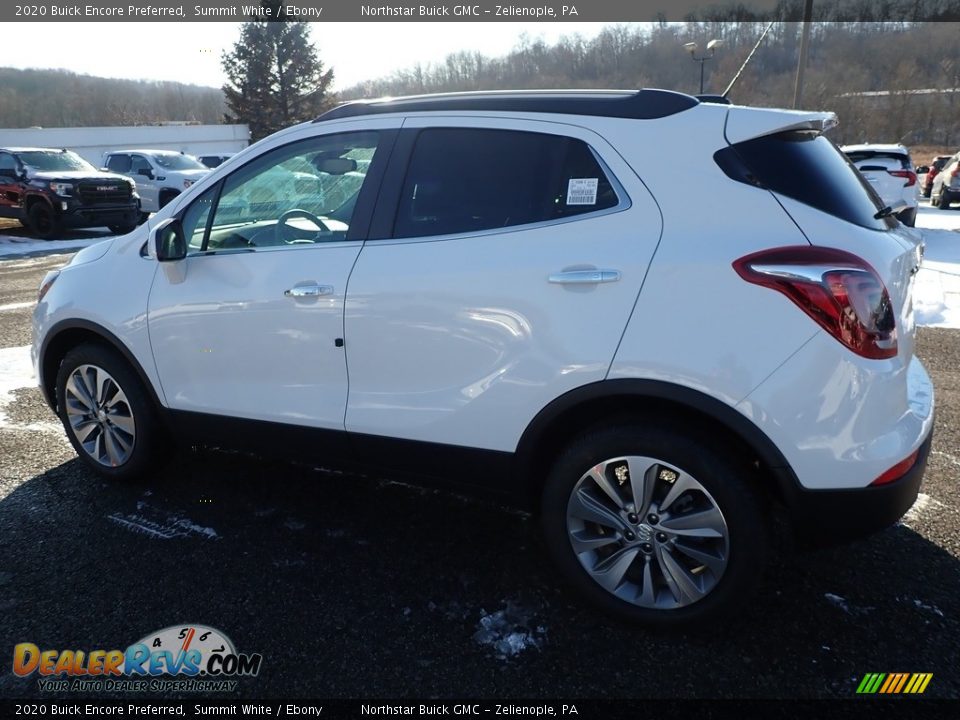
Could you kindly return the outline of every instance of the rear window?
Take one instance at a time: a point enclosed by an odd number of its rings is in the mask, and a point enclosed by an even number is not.
[[[876,151],[854,151],[846,154],[850,161],[859,166],[862,163],[867,164],[871,162],[876,162],[886,168],[898,165],[901,169],[908,170],[912,169],[909,156],[899,153]]]
[[[854,224],[873,229],[886,229],[896,226],[894,218],[875,219],[875,214],[884,206],[879,196],[833,142],[818,132],[805,130],[783,132],[742,142],[720,151],[714,156],[720,166],[732,179],[762,187],[791,198]]]

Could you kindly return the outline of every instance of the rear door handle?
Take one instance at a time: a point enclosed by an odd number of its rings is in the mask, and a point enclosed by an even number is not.
[[[284,296],[296,298],[305,298],[325,296],[333,294],[334,290],[333,286],[312,284],[314,285],[299,285],[284,291]]]
[[[605,269],[603,270],[575,270],[567,271],[551,274],[548,279],[549,283],[562,284],[591,284],[606,283],[618,281],[621,277],[621,273],[616,270]]]

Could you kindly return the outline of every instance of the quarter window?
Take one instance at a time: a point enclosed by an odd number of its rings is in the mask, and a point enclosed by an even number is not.
[[[530,132],[465,128],[424,129],[417,138],[404,183],[393,235],[398,238],[443,235],[517,226],[571,217],[615,207],[619,201],[613,186],[589,146],[578,139]]]

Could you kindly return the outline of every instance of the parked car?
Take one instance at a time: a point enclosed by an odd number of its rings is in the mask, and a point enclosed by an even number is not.
[[[843,146],[842,150],[873,187],[881,199],[884,206],[893,208],[898,219],[905,224],[911,227],[915,225],[918,204],[917,189],[917,177],[907,148],[902,145],[883,145],[864,144]]]
[[[157,211],[198,180],[208,174],[210,169],[188,155],[172,151],[158,150],[124,150],[107,153],[104,157],[104,169],[129,176],[135,181],[141,200],[141,223],[149,214]]]
[[[63,149],[9,147],[0,149],[0,217],[17,219],[39,238],[53,239],[64,229],[107,226],[115,233],[127,233],[135,227],[138,214],[138,198],[133,181],[117,174],[101,172],[71,151]]]
[[[917,173],[919,178],[920,192],[921,196],[930,199],[933,181],[943,166],[952,156],[948,155],[940,155],[933,158],[930,165],[917,168]]]
[[[931,193],[931,204],[941,209],[949,209],[951,203],[960,202],[960,152],[948,160],[933,181]]]
[[[720,105],[664,90],[454,94],[347,104],[258,142],[243,160],[214,170],[163,208],[147,229],[85,249],[42,281],[34,322],[33,358],[42,390],[83,462],[106,479],[129,480],[152,471],[177,442],[307,459],[427,482],[439,478],[496,492],[538,512],[549,553],[566,580],[597,607],[632,621],[672,626],[742,610],[771,550],[770,528],[778,515],[803,538],[823,544],[869,533],[893,524],[916,500],[930,445],[934,417],[933,386],[914,350],[911,292],[922,249],[826,136],[835,115]],[[696,212],[690,212],[690,192],[659,167],[698,167]],[[279,174],[301,190],[251,203]]]
[[[206,167],[212,169],[217,167],[235,154],[233,153],[228,153],[226,154],[206,154],[197,156],[197,160]]]

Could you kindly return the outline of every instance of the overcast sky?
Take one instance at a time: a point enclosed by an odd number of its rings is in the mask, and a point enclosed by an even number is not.
[[[171,80],[218,87],[224,83],[219,61],[223,50],[231,48],[239,36],[240,23],[183,22],[179,23],[100,23],[88,22],[56,23],[50,22],[7,25],[0,47],[0,67],[61,68],[83,74],[134,79]],[[575,33],[592,38],[604,25],[600,23],[419,23],[400,22],[324,23],[311,23],[312,36],[324,64],[335,69],[335,89],[343,89],[361,81],[389,75],[395,70],[442,60],[447,54],[462,50],[477,51],[489,56],[503,55],[514,47],[522,33],[550,42]]]

